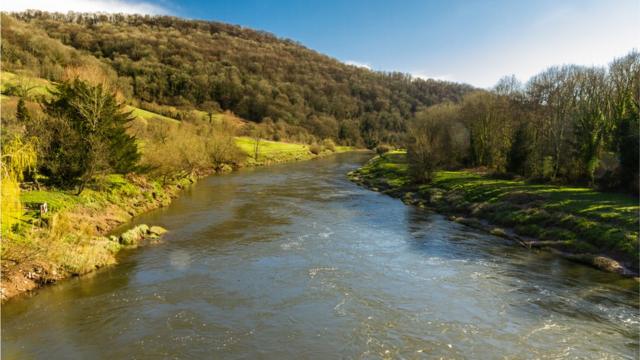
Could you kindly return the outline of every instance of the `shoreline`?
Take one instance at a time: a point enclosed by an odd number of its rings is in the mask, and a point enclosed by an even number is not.
[[[450,220],[485,232],[489,234],[511,240],[518,245],[530,249],[537,249],[551,252],[566,259],[584,264],[601,270],[618,274],[625,277],[632,277],[640,281],[638,269],[629,265],[629,260],[619,256],[615,257],[605,252],[580,252],[572,251],[566,241],[539,238],[518,233],[517,227],[507,226],[495,222],[482,215],[482,211],[477,211],[483,204],[458,200],[462,197],[459,191],[440,188],[429,185],[418,186],[405,181],[400,181],[397,170],[394,174],[385,174],[382,170],[374,174],[369,172],[373,166],[378,165],[371,163],[387,161],[379,157],[375,157],[362,167],[348,174],[348,179],[362,187],[402,200],[405,204],[430,209],[446,216]]]
[[[304,158],[287,158],[248,164],[235,170],[217,172],[210,170],[165,185],[160,189],[153,186],[149,180],[142,176],[131,174],[125,177],[127,187],[134,185],[135,189],[126,189],[125,193],[115,197],[116,201],[105,201],[96,208],[88,209],[86,205],[80,204],[51,213],[51,218],[59,214],[63,214],[78,222],[74,224],[74,232],[61,234],[63,236],[75,236],[79,238],[90,238],[88,246],[103,254],[98,259],[82,265],[87,268],[78,271],[65,269],[63,265],[47,258],[30,259],[20,262],[8,259],[2,259],[2,273],[0,283],[0,298],[2,303],[9,300],[31,292],[43,287],[52,285],[69,278],[85,275],[107,266],[117,265],[117,254],[122,250],[161,242],[160,234],[144,233],[135,242],[122,241],[122,236],[134,229],[122,229],[124,233],[117,236],[108,234],[132,221],[136,217],[153,210],[168,206],[179,196],[183,190],[197,183],[197,181],[208,176],[221,175],[246,168],[262,167],[317,159],[341,153],[363,150],[343,148],[334,152],[323,152],[317,155],[312,154]],[[88,236],[84,231],[88,226],[93,230]],[[35,231],[46,231],[44,227]],[[148,224],[152,229],[154,224]]]

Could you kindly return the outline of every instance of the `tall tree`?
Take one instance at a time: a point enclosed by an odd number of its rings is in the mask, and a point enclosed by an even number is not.
[[[613,138],[610,143],[613,150],[618,154],[621,168],[620,175],[621,184],[637,194],[640,190],[639,183],[640,103],[640,54],[637,50],[624,57],[613,61],[609,69],[609,80],[611,88],[611,116],[616,128],[613,134]]]
[[[52,118],[53,130],[66,137],[56,137],[47,162],[45,162],[46,172],[54,182],[78,185],[78,193],[82,192],[87,183],[96,175],[108,171],[123,173],[133,170],[139,158],[138,150],[134,138],[126,133],[126,126],[133,119],[129,112],[125,112],[122,104],[118,103],[114,94],[105,89],[102,84],[91,85],[76,78],[59,84],[52,91],[52,99],[44,102],[45,113]]]

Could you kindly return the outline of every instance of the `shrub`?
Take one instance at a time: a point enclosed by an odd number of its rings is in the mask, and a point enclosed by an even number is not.
[[[323,147],[328,150],[332,152],[334,152],[336,151],[335,144],[333,140],[329,138],[325,138],[323,142]]]
[[[313,144],[309,146],[309,150],[312,154],[319,155],[322,151],[322,146],[316,143]]]
[[[376,150],[376,152],[379,156],[383,156],[386,153],[392,150],[392,149],[390,146],[382,144],[382,145],[377,146],[375,150]]]
[[[151,174],[162,178],[164,182],[173,179],[187,177],[201,170],[212,169],[217,171],[228,166],[237,167],[245,157],[235,143],[231,129],[224,124],[217,126],[213,126],[206,124],[198,124],[182,123],[178,125],[158,121],[149,124],[146,131],[142,165]]]

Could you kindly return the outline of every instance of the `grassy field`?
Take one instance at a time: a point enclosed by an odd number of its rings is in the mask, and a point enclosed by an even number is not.
[[[146,120],[152,120],[154,119],[171,123],[179,124],[181,122],[177,120],[166,116],[165,116],[149,111],[139,108],[128,105],[126,105],[125,110],[131,112],[133,116],[142,118]]]
[[[369,186],[392,192],[411,191],[428,200],[432,206],[445,213],[465,214],[489,221],[494,224],[510,228],[520,235],[541,240],[547,246],[574,253],[605,254],[623,262],[632,269],[638,270],[638,219],[639,211],[638,200],[630,195],[598,192],[588,188],[527,183],[523,181],[499,179],[470,171],[445,171],[437,172],[431,184],[418,186],[412,184],[407,174],[406,154],[400,150],[374,159],[354,174],[366,181]]]
[[[278,142],[266,140],[260,140],[259,144],[258,159],[254,158],[255,139],[248,137],[236,137],[236,144],[247,156],[246,162],[248,166],[258,166],[279,163],[304,160],[308,160],[318,156],[328,155],[334,152],[325,149],[318,155],[311,153],[308,145],[302,144],[282,142]],[[344,146],[336,146],[335,152],[342,152],[354,150],[353,148]]]
[[[13,86],[20,84],[30,89],[30,94],[33,96],[37,96],[41,95],[45,96],[49,95],[48,87],[50,86],[50,82],[44,79],[28,76],[21,76],[17,74],[9,72],[3,71],[0,74],[0,92],[5,93],[8,87]]]

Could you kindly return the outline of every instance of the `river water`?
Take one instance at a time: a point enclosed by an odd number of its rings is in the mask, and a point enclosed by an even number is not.
[[[313,161],[255,169],[206,178],[188,190],[169,207],[140,216],[134,222],[165,226],[170,230],[162,244],[125,252],[115,266],[38,291],[36,295],[12,300],[2,306],[2,358],[83,359],[110,358],[259,358],[288,359],[384,358],[637,358],[639,349],[638,283],[538,252],[529,251],[504,240],[446,220],[443,216],[405,205],[398,200],[358,187],[347,180],[345,174],[361,165],[370,155],[351,153]]]

